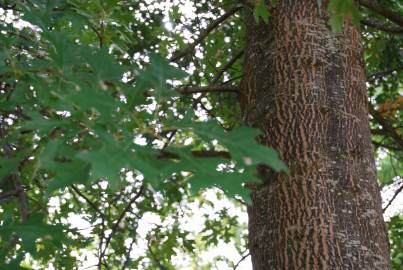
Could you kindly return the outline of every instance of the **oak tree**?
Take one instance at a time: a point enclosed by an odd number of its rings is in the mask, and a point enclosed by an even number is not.
[[[403,6],[396,0],[265,1],[193,0],[158,1],[146,0],[31,0],[27,1],[0,1],[0,269],[238,269],[241,265],[258,270],[267,269],[397,269],[403,264],[402,243],[402,216],[396,215],[385,225],[382,214],[395,202],[403,188],[402,84]],[[210,249],[231,247],[238,260],[223,252],[204,258]],[[380,187],[392,187],[394,194],[382,207]],[[248,225],[238,216],[246,210],[249,218]],[[252,266],[243,261],[250,255]]]

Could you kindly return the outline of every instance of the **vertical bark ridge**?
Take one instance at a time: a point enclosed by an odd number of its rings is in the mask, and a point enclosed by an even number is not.
[[[388,244],[384,226],[369,129],[364,65],[358,30],[346,23],[342,33],[333,34],[327,25],[324,11],[322,17],[318,14],[316,1],[283,0],[272,9],[269,25],[255,23],[251,9],[245,11],[246,34],[245,77],[242,84],[243,88],[240,98],[244,121],[251,126],[259,127],[264,133],[260,142],[279,150],[282,159],[286,161],[290,169],[290,175],[276,174],[267,170],[262,173],[266,184],[253,187],[252,204],[249,208],[250,246],[254,270],[270,269],[389,269]]]

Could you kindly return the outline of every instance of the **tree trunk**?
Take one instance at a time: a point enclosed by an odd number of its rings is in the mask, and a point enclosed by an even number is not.
[[[316,0],[285,0],[279,2],[276,7],[270,9],[271,14],[269,24],[256,24],[250,7],[245,10],[246,40],[245,72],[240,99],[244,119],[247,124],[261,129],[264,133],[261,142],[278,150],[282,159],[289,165],[290,174],[276,174],[266,169],[261,169],[265,184],[252,187],[252,206],[248,208],[249,220],[249,242],[254,270],[287,269],[370,269],[390,269],[388,242],[381,207],[381,199],[376,177],[376,171],[369,129],[365,72],[359,31],[346,21],[343,33],[334,34],[328,27],[325,9],[319,14]]]

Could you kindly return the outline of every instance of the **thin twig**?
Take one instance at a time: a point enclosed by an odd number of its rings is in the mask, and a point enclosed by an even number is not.
[[[105,217],[104,213],[100,211],[98,207],[84,194],[76,187],[74,185],[70,185],[71,189],[87,202],[101,217],[105,218]]]
[[[164,143],[163,148],[166,148],[170,143],[177,132],[178,130],[176,129],[172,131],[171,132],[168,136],[167,139],[168,140]]]
[[[373,140],[372,142],[376,148],[377,148],[381,147],[389,150],[398,151],[396,152],[401,151],[403,151],[399,148],[397,148],[393,146],[384,144],[385,143],[375,141]]]
[[[196,38],[194,42],[189,44],[185,49],[181,50],[178,51],[174,53],[170,60],[172,62],[174,62],[191,53],[197,45],[201,43],[209,34],[211,32],[216,28],[229,17],[238,11],[242,9],[242,6],[235,6],[218,18],[208,25],[206,29],[202,31],[198,37]]]
[[[247,257],[251,255],[249,251],[248,253],[242,256],[241,258],[233,268],[233,270],[236,270],[242,261],[244,261]]]
[[[131,208],[133,203],[140,197],[143,192],[144,188],[144,185],[142,185],[137,193],[129,202],[119,216],[117,220],[113,226],[111,232],[107,238],[105,242],[104,248],[101,253],[100,257],[103,257],[105,254],[109,244],[111,240],[116,233],[118,229],[120,224],[125,216],[128,211],[129,213],[130,208]]]
[[[400,187],[396,190],[393,196],[386,206],[383,209],[383,214],[392,203],[403,189],[403,180],[402,183]]]
[[[133,214],[136,216],[137,220],[135,223],[135,224],[130,223],[132,228],[130,231],[129,237],[130,235],[132,239],[132,241],[127,251],[126,249],[125,261],[122,266],[122,270],[124,270],[129,267],[128,266],[130,262],[130,254],[136,241],[137,234],[136,234],[139,224],[139,220],[142,218],[137,215],[137,214]],[[134,212],[130,210],[129,212],[132,213]]]
[[[100,238],[98,245],[98,270],[102,270],[102,269],[103,261],[102,263],[103,257],[103,252],[102,247],[105,236],[105,220],[102,216],[101,219],[101,229],[99,233],[99,240]]]
[[[242,50],[241,50],[228,61],[220,70],[214,78],[213,77],[212,84],[214,84],[218,82],[218,81],[226,70],[227,70],[243,55],[244,51]]]
[[[122,267],[122,270],[125,270],[127,268],[130,261],[130,254],[133,248],[135,242],[133,238],[133,240],[131,242],[129,247],[127,251],[126,252],[125,256],[125,260]]]
[[[97,37],[99,41],[99,47],[102,48],[104,43],[104,38],[102,34],[98,31],[94,25],[91,25],[93,24],[89,22],[89,27],[93,30]]]
[[[383,71],[376,72],[367,76],[367,82],[370,83],[374,83],[376,80],[389,75],[393,74],[393,73],[398,71],[403,70],[403,66],[398,66],[400,67],[385,70]]]
[[[223,82],[222,85],[226,85],[230,83],[243,77],[243,74],[239,75],[229,79],[228,80]],[[240,91],[240,89],[237,90]]]
[[[147,245],[148,251],[149,251],[151,256],[154,261],[158,266],[161,270],[168,270],[168,268],[163,265],[157,257],[155,253],[153,252],[149,243]]]

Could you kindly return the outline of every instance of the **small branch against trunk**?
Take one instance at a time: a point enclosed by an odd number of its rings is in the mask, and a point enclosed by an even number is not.
[[[212,92],[221,92],[234,93],[238,93],[239,91],[239,87],[234,85],[224,85],[212,84],[214,85],[204,86],[189,86],[178,89],[179,92],[183,94],[205,93]]]
[[[242,256],[235,266],[234,265],[233,270],[235,270],[239,267],[240,263],[244,261],[245,259],[251,255],[250,252],[247,252],[246,254]]]
[[[232,78],[231,78],[228,80],[224,82],[223,81],[223,85],[226,85],[236,80],[243,78],[243,75],[240,75],[236,76]],[[237,90],[240,91],[240,89]]]
[[[187,94],[206,93],[236,93],[240,92],[240,87],[236,85],[226,84],[226,82],[222,83],[224,84],[216,84],[204,86],[184,86],[174,89],[178,92],[182,94]],[[147,97],[154,95],[150,92],[146,92],[143,94]]]
[[[242,6],[235,6],[218,18],[208,25],[206,29],[202,31],[198,37],[196,38],[194,42],[189,44],[187,48],[178,51],[174,53],[170,60],[172,62],[174,62],[191,53],[197,45],[201,43],[209,34],[223,22],[232,15],[236,13],[238,11],[242,9]]]
[[[389,75],[393,74],[393,73],[398,71],[403,70],[403,66],[398,66],[400,67],[384,70],[386,71],[382,71],[376,72],[367,76],[367,82],[370,83],[374,83],[376,80]]]
[[[377,148],[381,147],[389,150],[396,151],[396,152],[403,151],[399,148],[395,147],[391,145],[389,145],[379,142],[373,140],[372,142],[376,149]]]
[[[386,132],[382,129],[372,129],[370,130],[372,135],[380,135],[385,136],[388,135],[384,133]]]
[[[403,26],[403,16],[397,12],[387,9],[382,6],[375,0],[359,0],[359,4],[371,10],[372,11],[381,15],[400,26]]]
[[[192,151],[191,154],[196,157],[207,157],[205,158],[212,157],[219,157],[223,158],[230,159],[231,157],[230,153],[225,151]],[[161,150],[159,155],[158,155],[157,159],[180,159],[180,157],[178,154],[162,150]]]
[[[214,84],[218,82],[218,81],[224,73],[227,70],[243,55],[244,51],[245,50],[241,50],[228,61],[220,70],[214,78],[213,77],[212,84]]]
[[[403,150],[403,139],[397,132],[391,124],[387,122],[381,114],[374,108],[372,104],[369,104],[369,111],[372,116],[378,124],[380,124],[385,132],[384,134],[386,134],[393,139],[398,146],[399,146],[400,150]]]
[[[392,203],[403,189],[403,180],[400,186],[395,192],[391,199],[391,201],[390,199],[388,203],[383,209],[383,214]]]
[[[402,34],[403,32],[403,27],[395,26],[391,26],[387,24],[381,22],[371,18],[366,17],[368,18],[365,18],[361,19],[361,24],[374,28],[378,30],[393,34]]]

